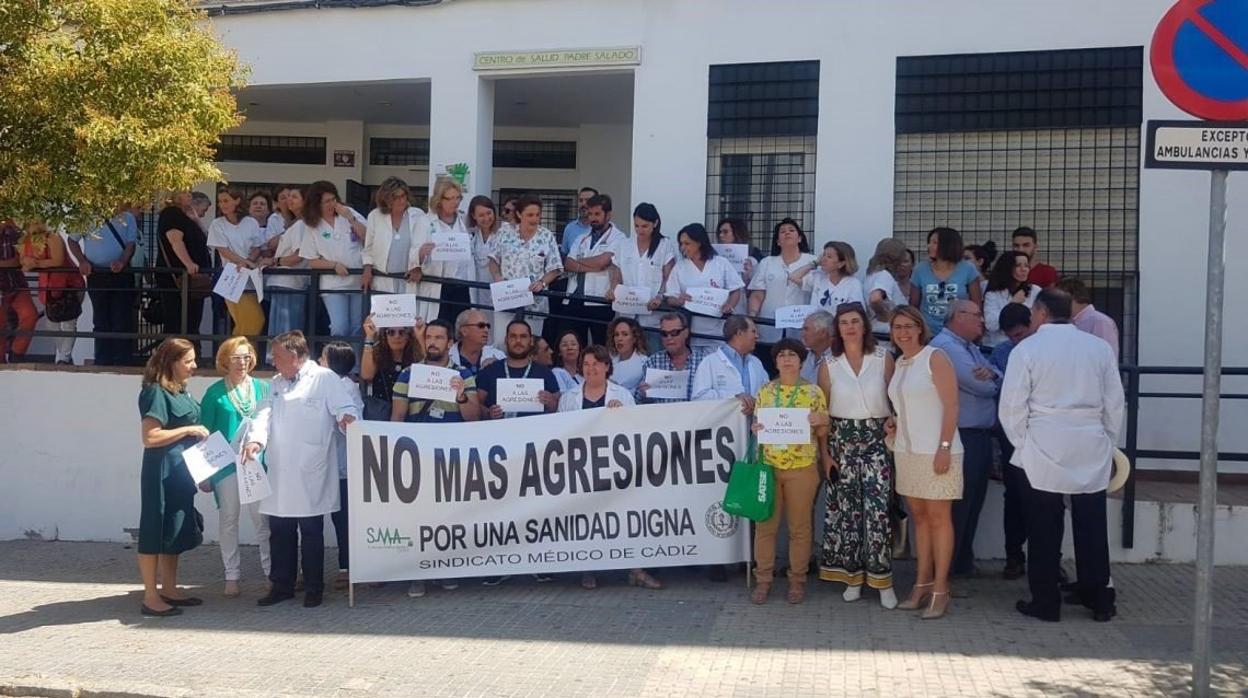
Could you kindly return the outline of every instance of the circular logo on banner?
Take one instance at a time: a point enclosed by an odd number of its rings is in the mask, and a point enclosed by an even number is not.
[[[1180,0],[1163,16],[1154,33],[1150,49],[1150,66],[1159,87],[1168,99],[1186,112],[1203,119],[1232,121],[1248,119],[1248,3],[1241,0]]]
[[[738,518],[727,513],[719,501],[713,503],[708,509],[705,516],[705,522],[708,529],[715,536],[721,538],[728,538],[734,535],[737,531],[739,524]]]

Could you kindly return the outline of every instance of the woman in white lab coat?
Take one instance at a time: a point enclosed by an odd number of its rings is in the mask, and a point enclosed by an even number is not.
[[[721,317],[716,318],[696,314],[692,319],[691,330],[700,336],[692,338],[691,346],[714,347],[721,343],[724,321],[722,316],[732,313],[743,293],[744,283],[741,276],[724,257],[717,254],[710,241],[707,231],[701,224],[693,223],[681,229],[676,237],[683,257],[677,261],[669,277],[665,293],[670,305],[682,307],[692,300],[689,291],[700,288],[715,288],[728,290],[728,297],[719,309]]]
[[[364,243],[362,251],[363,272],[361,290],[383,293],[416,293],[421,274],[420,263],[432,250],[432,242],[428,241],[423,211],[410,205],[410,191],[404,180],[389,176],[379,187],[376,197],[376,207],[368,216]],[[391,276],[373,277],[379,271]]]
[[[793,218],[786,218],[775,226],[770,255],[758,264],[749,283],[748,316],[774,319],[778,308],[786,306],[810,304],[810,291],[802,286],[802,275],[814,266],[815,260],[804,232]],[[773,343],[786,336],[785,332],[773,326],[759,325],[760,342]],[[798,330],[790,330],[787,336],[796,336]]]
[[[459,182],[449,177],[439,177],[435,183],[424,225],[427,231],[428,239],[432,241],[436,234],[467,234],[467,222],[459,210],[465,192]],[[440,318],[454,324],[458,315],[472,302],[469,287],[456,283],[422,283],[420,292],[422,296],[440,299],[434,314],[432,306],[425,310],[425,320]],[[448,279],[476,279],[476,266],[473,258],[465,261],[441,262],[426,260],[421,267],[429,274]]]

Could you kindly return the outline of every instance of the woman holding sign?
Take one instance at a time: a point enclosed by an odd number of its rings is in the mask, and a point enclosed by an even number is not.
[[[235,265],[241,270],[256,269],[260,249],[266,242],[259,223],[243,209],[243,193],[241,189],[232,186],[219,191],[217,195],[217,209],[220,214],[209,226],[207,242],[222,260]],[[226,306],[233,322],[233,335],[238,336],[257,336],[263,331],[265,319],[264,312],[254,292],[244,292],[237,302],[226,301]],[[255,283],[253,278],[248,285]]]
[[[621,245],[611,270],[612,284],[608,297],[616,301],[616,290],[621,286],[628,288],[645,288],[647,313],[620,313],[620,317],[635,317],[642,327],[649,328],[652,335],[656,335],[659,324],[659,315],[653,312],[661,305],[663,292],[675,263],[675,244],[661,233],[661,219],[655,205],[641,202],[634,211],[633,218],[634,233],[631,243],[627,241]]]
[[[559,400],[558,412],[566,412],[603,407],[612,408],[636,405],[630,391],[608,380],[612,373],[612,361],[607,349],[600,345],[590,345],[579,355],[578,370],[584,377],[584,382],[562,393]],[[663,588],[663,584],[641,568],[629,570],[628,581],[630,585],[656,590]],[[595,573],[583,573],[581,583],[582,588],[589,590],[597,589],[597,579]]]
[[[546,290],[551,282],[559,276],[563,268],[561,255],[554,234],[540,225],[542,208],[541,200],[533,195],[525,195],[516,202],[519,226],[501,231],[493,248],[489,251],[491,275],[495,283],[506,281],[528,280],[530,292],[536,294]],[[541,335],[546,314],[549,309],[549,299],[545,296],[538,296],[533,303],[523,307],[522,311],[539,313],[539,315],[524,318],[535,335]],[[507,328],[516,316],[516,312],[495,310],[494,328]],[[506,337],[495,337],[496,343],[503,344]],[[498,298],[493,299],[497,309]]]
[[[809,291],[802,286],[802,276],[815,265],[815,258],[810,252],[810,247],[804,232],[793,218],[786,218],[775,226],[771,249],[771,255],[760,262],[754,272],[749,284],[748,315],[755,317],[775,319],[777,309],[785,306],[806,305],[811,302]],[[789,333],[775,327],[759,325],[760,341],[772,344]]]
[[[361,277],[350,275],[350,270],[363,267],[362,248],[367,232],[365,219],[357,212],[341,203],[336,186],[329,181],[318,181],[310,185],[303,211],[304,232],[300,252],[312,269],[333,270],[335,274],[319,277],[319,290],[331,292],[321,294],[321,298],[329,315],[331,335],[342,338],[358,336],[363,318],[363,298],[360,293]]]
[[[463,186],[450,176],[437,177],[429,205],[429,212],[426,217],[427,239],[435,244],[441,239],[450,239],[452,235],[464,243],[465,258],[439,260],[439,254],[446,254],[436,244],[428,261],[421,264],[429,274],[449,279],[472,280],[476,278],[475,263],[471,254],[471,239],[468,235],[464,218],[458,210],[464,196]],[[469,288],[458,283],[443,284],[422,284],[421,295],[440,298],[436,317],[453,323],[460,312],[471,304]],[[426,319],[434,319],[433,315],[426,313]]]
[[[819,386],[828,399],[831,421],[827,461],[827,506],[819,573],[822,580],[846,583],[843,599],[848,603],[860,599],[863,584],[879,590],[881,605],[891,610],[898,604],[892,586],[890,509],[893,492],[893,463],[884,441],[884,424],[891,413],[886,389],[894,371],[894,358],[876,344],[865,309],[859,304],[846,304],[836,308],[829,357],[819,368]]]
[[[489,268],[489,257],[502,226],[502,221],[498,218],[494,202],[488,196],[478,195],[471,199],[468,209],[468,218],[472,225],[472,241],[473,259],[476,270],[475,278],[478,282],[489,283],[493,281]],[[472,288],[473,303],[488,306],[493,302],[488,288]]]
[[[141,417],[141,433],[144,450],[140,479],[141,493],[138,545],[138,561],[144,587],[141,615],[160,617],[180,615],[182,607],[199,606],[202,600],[186,596],[177,586],[178,556],[202,543],[202,516],[195,510],[193,502],[197,487],[182,459],[183,450],[209,437],[209,431],[199,423],[200,406],[185,389],[196,367],[195,345],[182,338],[168,338],[153,351],[145,369],[138,404]],[[159,572],[161,588],[156,587]]]
[[[683,257],[676,263],[668,280],[666,292],[669,304],[697,313],[692,322],[692,333],[707,336],[693,337],[692,346],[713,348],[722,342],[718,339],[723,333],[723,315],[732,313],[743,293],[744,282],[742,278],[727,260],[717,254],[711,243],[706,229],[700,223],[693,223],[682,228],[677,237]],[[706,300],[715,297],[717,307],[711,307]],[[726,293],[722,301],[717,300]]]
[[[945,614],[950,600],[948,578],[954,547],[954,532],[951,513],[952,501],[961,498],[963,490],[962,465],[963,447],[957,432],[958,390],[956,375],[949,359],[943,352],[930,346],[931,333],[920,310],[914,306],[903,306],[896,309],[890,322],[893,345],[902,352],[888,388],[889,397],[897,412],[895,423],[886,423],[885,429],[893,435],[897,492],[905,497],[915,526],[917,580],[908,599],[897,606],[903,609],[917,609],[929,602],[922,619],[940,618]]]
[[[245,337],[234,337],[222,343],[216,355],[216,368],[224,377],[210,386],[202,397],[200,422],[209,433],[218,432],[238,450],[239,442],[246,438],[245,432],[261,401],[268,395],[269,383],[250,376],[257,363],[257,351]],[[219,544],[225,575],[224,595],[231,598],[240,596],[241,569],[239,547],[240,512],[245,508],[256,530],[261,566],[267,580],[270,570],[269,530],[266,518],[259,513],[259,501],[241,506],[235,465],[230,465],[220,470],[209,480],[219,511]]]
[[[807,351],[798,340],[784,337],[772,347],[771,356],[778,370],[778,377],[761,388],[755,399],[755,414],[757,418],[752,427],[762,447],[763,461],[773,468],[775,477],[775,507],[771,518],[756,524],[754,545],[756,585],[749,598],[753,604],[765,604],[772,586],[775,561],[775,543],[781,517],[785,519],[789,537],[788,604],[799,604],[804,601],[806,579],[812,548],[812,514],[820,479],[817,461],[828,462],[824,445],[827,440],[827,405],[823,392],[816,386],[801,378],[800,373]],[[793,411],[790,420],[800,420],[807,433],[800,443],[781,434],[785,411]]]

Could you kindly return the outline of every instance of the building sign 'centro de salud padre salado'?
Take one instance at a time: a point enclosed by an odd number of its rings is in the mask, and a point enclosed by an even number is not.
[[[641,46],[630,47],[584,48],[553,50],[482,52],[474,54],[474,70],[479,71],[544,68],[581,68],[638,65],[641,63]]]

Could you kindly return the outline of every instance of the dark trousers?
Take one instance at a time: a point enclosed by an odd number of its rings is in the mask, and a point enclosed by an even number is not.
[[[1027,539],[1026,503],[1031,489],[1024,470],[1007,462],[1002,468],[1004,489],[1004,527],[1006,560],[1022,563],[1026,561],[1024,550]]]
[[[134,279],[129,272],[115,273],[107,272],[92,272],[87,278],[87,287],[93,310],[93,331],[98,332],[119,332],[134,333],[137,328],[137,313],[135,305]],[[134,339],[98,338],[94,340],[94,364],[105,366],[128,365],[133,363],[136,347]]]
[[[276,592],[293,593],[299,558],[302,552],[302,566],[305,593],[322,593],[324,589],[324,516],[320,515],[307,517],[286,517],[270,516],[271,568],[270,578]]]
[[[331,514],[331,519],[334,526],[337,544],[338,570],[349,570],[348,505],[348,478],[339,478],[340,510]]]
[[[558,306],[554,312],[578,319],[562,319],[559,323],[559,335],[566,329],[574,329],[586,345],[595,344],[607,345],[606,326],[614,318],[615,314],[610,305],[586,305],[581,298],[570,298]],[[551,343],[557,358],[559,349],[555,344],[558,339],[557,335]]]
[[[1061,600],[1059,581],[1062,542],[1065,528],[1065,495],[1031,488],[1026,503],[1028,522],[1028,579],[1033,603],[1041,613],[1060,614]],[[1096,611],[1113,610],[1116,593],[1110,585],[1110,577],[1105,490],[1095,493],[1070,495],[1071,513],[1079,597],[1084,604]]]
[[[952,510],[955,538],[955,545],[952,567],[953,574],[968,574],[974,570],[974,539],[979,517],[984,503],[993,456],[991,433],[990,429],[959,428],[959,435],[964,448],[963,461],[963,497],[952,505]]]

